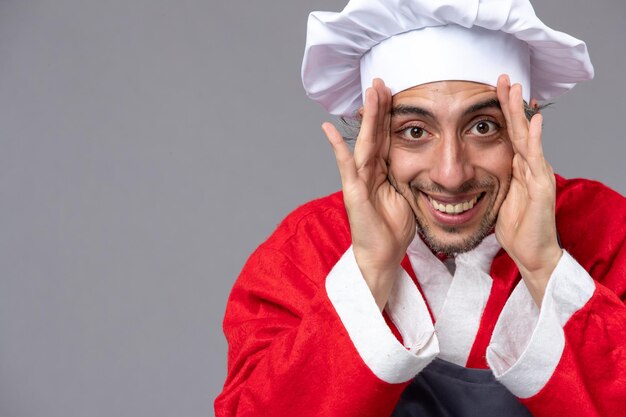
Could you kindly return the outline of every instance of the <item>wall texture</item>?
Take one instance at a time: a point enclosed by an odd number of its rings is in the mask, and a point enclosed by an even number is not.
[[[0,2],[0,348],[0,417],[212,416],[212,403],[225,378],[226,345],[220,327],[228,291],[246,258],[290,210],[309,199],[335,191],[339,185],[333,155],[318,126],[328,117],[304,96],[298,77],[308,11],[341,9],[344,1],[144,0],[4,0]],[[626,4],[621,0],[555,0],[535,5],[546,22],[587,41],[597,72],[596,80],[579,86],[546,111],[545,151],[558,172],[568,177],[581,176],[598,179],[626,194],[624,159],[626,148],[623,132],[626,62]]]

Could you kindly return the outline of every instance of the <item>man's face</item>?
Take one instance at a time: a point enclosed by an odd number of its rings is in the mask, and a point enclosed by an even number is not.
[[[421,85],[398,93],[393,98],[391,129],[391,141],[389,153],[390,167],[390,176],[396,187],[409,201],[424,239],[434,251],[451,254],[468,251],[478,245],[493,228],[500,207],[509,189],[512,166],[513,150],[507,134],[505,120],[497,100],[495,87],[477,83],[461,81],[445,81]]]

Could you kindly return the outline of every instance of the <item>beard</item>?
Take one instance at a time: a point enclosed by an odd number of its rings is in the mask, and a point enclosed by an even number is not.
[[[457,254],[470,251],[475,248],[483,241],[485,237],[492,233],[497,219],[497,214],[489,213],[482,218],[479,228],[469,236],[464,238],[461,242],[453,243],[446,242],[439,236],[417,215],[416,218],[419,233],[423,240],[432,251],[436,253],[441,253],[449,256],[453,256]],[[460,228],[456,227],[445,227],[444,232],[450,234],[460,234]]]
[[[489,199],[483,203],[488,205],[477,229],[468,236],[459,241],[451,242],[445,236],[460,236],[464,231],[462,226],[437,226],[443,230],[444,235],[439,231],[433,229],[432,225],[428,223],[424,215],[420,213],[414,213],[419,233],[423,240],[434,253],[442,253],[450,256],[469,251],[477,247],[487,236],[493,232],[501,200],[496,209],[496,201],[500,187],[496,178],[488,178],[481,180],[472,180],[464,184],[452,193],[435,183],[423,183],[416,180],[410,184],[415,202],[420,193],[440,193],[455,194],[481,192],[480,200]],[[506,192],[510,184],[510,178],[504,186]]]

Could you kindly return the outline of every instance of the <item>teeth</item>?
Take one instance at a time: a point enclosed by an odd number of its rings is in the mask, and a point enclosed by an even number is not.
[[[453,214],[459,214],[473,208],[477,201],[479,196],[478,195],[470,200],[460,203],[454,205],[452,204],[446,204],[438,202],[431,197],[428,198],[434,208],[439,211],[444,213]]]

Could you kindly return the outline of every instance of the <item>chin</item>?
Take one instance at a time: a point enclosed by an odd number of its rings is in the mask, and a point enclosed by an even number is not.
[[[451,256],[461,253],[470,251],[478,246],[484,239],[487,236],[493,232],[496,220],[496,216],[484,216],[478,227],[473,230],[469,231],[464,230],[460,227],[433,227],[423,220],[417,217],[418,231],[423,240],[434,253],[442,253]]]

